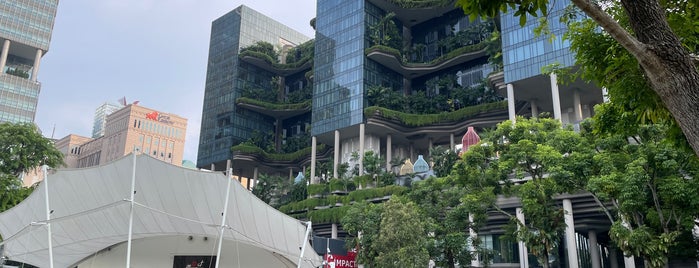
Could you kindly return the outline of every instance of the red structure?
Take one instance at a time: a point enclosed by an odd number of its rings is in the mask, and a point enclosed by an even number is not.
[[[476,132],[475,131],[473,127],[468,127],[467,131],[464,135],[462,139],[462,146],[461,153],[465,152],[472,146],[480,142],[480,138]]]

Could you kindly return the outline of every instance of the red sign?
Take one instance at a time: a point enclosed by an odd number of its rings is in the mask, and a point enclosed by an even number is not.
[[[158,121],[158,117],[159,113],[156,111],[152,111],[154,112],[148,113],[146,115],[146,119],[150,119],[153,120]]]
[[[326,254],[325,257],[327,264],[324,268],[355,268],[357,267],[355,259],[355,254],[341,255]]]

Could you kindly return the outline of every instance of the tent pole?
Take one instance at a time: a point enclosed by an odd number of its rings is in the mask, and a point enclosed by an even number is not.
[[[306,232],[304,236],[304,239],[299,258],[297,264],[297,268],[300,268],[301,266],[302,260],[308,239],[312,226],[312,222],[310,221],[307,222],[307,227]]]
[[[136,170],[136,152],[132,152],[133,156],[132,178],[131,183],[130,202],[130,206],[129,227],[128,232],[127,251],[126,268],[130,268],[131,254],[132,243],[133,225],[134,203],[135,188]]]
[[[216,258],[216,265],[213,267],[217,268],[219,267],[221,252],[223,238],[225,225],[226,220],[230,193],[232,168],[228,168],[226,172],[227,186],[226,194],[223,213],[222,216],[220,232],[219,237],[217,253]]]
[[[43,181],[45,188],[45,192],[46,214],[46,221],[48,240],[49,265],[50,268],[54,267],[53,257],[52,240],[52,235],[50,219],[51,209],[50,211],[49,201],[48,182],[47,178],[48,168],[47,164],[42,166],[43,177]]]

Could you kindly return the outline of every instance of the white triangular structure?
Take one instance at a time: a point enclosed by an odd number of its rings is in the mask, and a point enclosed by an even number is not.
[[[173,256],[195,256],[214,255],[221,222],[228,179],[221,173],[192,170],[171,165],[145,155],[138,155],[136,162],[136,189],[133,227],[134,255],[132,261],[132,267],[172,267]],[[50,175],[51,217],[54,259],[55,267],[124,267],[126,260],[126,242],[128,238],[129,204],[133,161],[130,155],[111,163],[98,167],[82,169],[61,169]],[[221,267],[296,267],[305,239],[306,226],[301,222],[278,211],[258,199],[238,183],[233,183],[229,188],[231,192],[221,257]],[[4,253],[9,259],[48,268],[48,246],[46,225],[44,185],[42,183],[25,201],[0,215],[0,233],[3,238]],[[312,250],[305,250],[300,267],[318,267],[323,259]]]

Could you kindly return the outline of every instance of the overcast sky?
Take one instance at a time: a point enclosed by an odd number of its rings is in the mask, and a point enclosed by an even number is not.
[[[37,111],[36,122],[47,137],[61,138],[69,134],[91,136],[94,110],[104,102],[115,102],[124,96],[129,103],[138,100],[142,106],[188,118],[188,123],[184,159],[196,161],[207,61],[211,22],[242,4],[252,8],[313,38],[313,30],[308,22],[315,16],[315,0],[295,0],[291,1],[265,0],[224,1],[219,0],[60,0],[49,51],[43,58],[38,78],[42,85]]]

